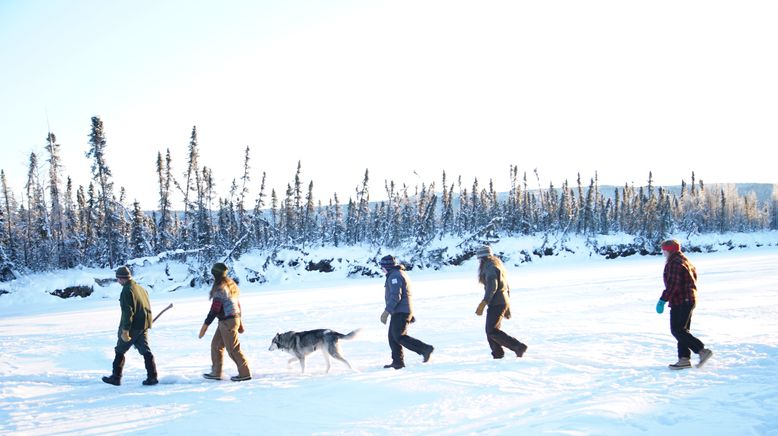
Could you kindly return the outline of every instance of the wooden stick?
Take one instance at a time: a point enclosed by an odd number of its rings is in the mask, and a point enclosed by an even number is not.
[[[173,307],[173,305],[171,302],[168,306],[161,311],[153,318],[152,323],[156,322],[156,321],[164,312]]]

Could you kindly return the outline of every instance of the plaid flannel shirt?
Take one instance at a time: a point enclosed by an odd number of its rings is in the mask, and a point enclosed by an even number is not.
[[[669,302],[670,306],[685,304],[696,304],[696,285],[697,275],[695,267],[692,264],[680,251],[672,254],[666,263],[663,275],[665,289],[662,294],[661,299]]]

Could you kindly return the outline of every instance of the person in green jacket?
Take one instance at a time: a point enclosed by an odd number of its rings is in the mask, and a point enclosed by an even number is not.
[[[130,269],[126,266],[121,266],[116,271],[116,279],[123,287],[119,298],[121,311],[121,316],[118,333],[118,339],[115,348],[115,357],[113,363],[113,371],[111,376],[102,377],[103,382],[117,386],[121,384],[122,372],[125,360],[125,354],[133,345],[144,358],[145,367],[147,371],[147,378],[141,384],[146,385],[154,385],[158,383],[155,361],[149,346],[148,335],[148,330],[152,325],[152,314],[147,291],[132,279]]]

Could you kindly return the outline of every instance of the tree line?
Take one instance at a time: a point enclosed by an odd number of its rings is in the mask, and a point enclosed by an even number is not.
[[[19,200],[8,185],[4,171],[0,171],[0,267],[1,271],[37,272],[78,266],[115,267],[130,259],[158,255],[173,255],[200,265],[237,257],[251,249],[272,250],[282,247],[308,247],[365,244],[390,248],[405,247],[421,255],[434,239],[449,236],[463,238],[493,232],[508,236],[537,234],[582,235],[595,239],[596,235],[623,232],[654,243],[672,233],[745,232],[778,228],[778,198],[760,203],[753,192],[741,196],[733,186],[710,190],[692,172],[690,184],[682,181],[679,192],[655,185],[650,172],[645,186],[624,185],[608,191],[600,187],[596,176],[584,183],[579,174],[574,183],[542,186],[537,171],[520,173],[517,166],[509,165],[510,191],[498,193],[490,180],[482,186],[477,178],[467,184],[459,177],[451,181],[443,170],[440,180],[412,187],[385,180],[383,201],[371,201],[369,171],[345,203],[335,194],[325,202],[315,199],[313,181],[303,182],[300,162],[285,192],[267,191],[264,172],[258,184],[250,179],[250,148],[246,146],[241,177],[232,181],[227,197],[217,196],[212,171],[199,163],[199,149],[196,126],[192,129],[183,170],[174,171],[170,150],[157,153],[158,202],[155,211],[143,211],[137,201],[128,204],[123,187],[117,190],[105,154],[107,145],[102,119],[92,117],[87,156],[91,161],[91,181],[88,186],[74,186],[70,177],[63,177],[59,146],[53,133],[46,135],[47,170],[43,179],[39,175],[45,166],[34,152],[30,154],[28,177]],[[173,210],[173,199],[183,200],[183,210]]]

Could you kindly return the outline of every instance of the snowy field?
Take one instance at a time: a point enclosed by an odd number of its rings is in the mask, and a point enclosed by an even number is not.
[[[473,315],[483,293],[476,280],[476,261],[443,271],[411,271],[417,320],[408,333],[436,347],[430,362],[423,365],[419,356],[406,352],[406,368],[398,371],[381,368],[390,358],[385,326],[378,321],[383,308],[382,278],[299,280],[279,280],[263,285],[241,284],[246,333],[240,338],[255,378],[249,382],[207,381],[200,376],[210,368],[209,345],[213,325],[203,340],[196,337],[209,306],[206,288],[184,288],[170,293],[156,285],[151,295],[155,312],[174,302],[151,330],[151,343],[158,365],[160,385],[144,387],[143,359],[134,349],[128,352],[122,387],[101,383],[100,376],[109,375],[119,316],[117,283],[85,299],[40,298],[36,292],[0,295],[0,434],[269,434],[526,434],[601,435],[662,434],[778,435],[778,249],[775,245],[707,254],[689,254],[699,271],[699,301],[691,329],[715,354],[704,368],[674,372],[666,366],[676,360],[675,343],[669,331],[669,314],[658,315],[653,309],[662,289],[663,258],[656,256],[620,258],[545,258],[540,262],[508,266],[515,315],[502,328],[530,346],[524,358],[492,361],[484,335],[484,318]],[[355,368],[354,372],[335,360],[328,375],[321,354],[310,356],[305,374],[280,351],[267,351],[275,332],[328,328],[344,333],[362,328],[356,339],[342,343],[343,354]],[[37,276],[26,285],[32,288],[79,281],[77,275],[94,276],[95,271],[77,270],[65,274]],[[139,283],[154,281],[152,268],[135,272]],[[233,362],[225,358],[226,375],[237,374]]]

